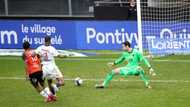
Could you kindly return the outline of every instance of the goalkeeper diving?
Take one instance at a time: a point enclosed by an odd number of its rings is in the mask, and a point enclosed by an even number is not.
[[[126,63],[126,66],[113,69],[106,77],[102,84],[96,85],[96,88],[103,88],[107,87],[112,79],[115,75],[120,75],[125,77],[132,76],[140,76],[140,77],[144,82],[146,88],[152,88],[150,84],[149,79],[147,78],[143,69],[139,64],[141,63],[139,62],[144,62],[145,64],[149,69],[149,74],[155,76],[156,74],[153,69],[149,62],[148,61],[143,55],[143,54],[136,49],[131,48],[131,44],[127,41],[122,43],[122,50],[124,51],[121,56],[116,60],[113,62],[107,64],[111,67],[113,67],[122,63]]]

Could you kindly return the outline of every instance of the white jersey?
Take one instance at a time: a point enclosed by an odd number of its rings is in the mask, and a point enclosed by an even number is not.
[[[41,56],[42,64],[47,64],[51,63],[55,64],[55,60],[54,57],[57,56],[58,56],[58,52],[57,51],[53,46],[48,46],[43,45],[39,46],[36,50],[36,53],[40,55]]]
[[[52,46],[47,46],[43,45],[41,46],[36,49],[36,53],[40,55],[42,62],[43,67],[42,65],[43,76],[44,78],[51,79],[62,78],[63,76],[59,69],[55,63],[55,61],[54,57],[59,55],[58,54],[58,53],[56,49]]]

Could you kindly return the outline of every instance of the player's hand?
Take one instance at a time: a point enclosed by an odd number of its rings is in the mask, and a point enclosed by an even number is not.
[[[26,78],[26,80],[30,80],[30,77],[28,75],[24,78]]]
[[[149,68],[149,74],[152,76],[156,76],[156,74],[153,68]]]
[[[61,54],[59,54],[58,57],[61,58],[67,58],[67,55]]]
[[[113,62],[109,62],[108,61],[107,66],[111,68],[112,66],[113,68],[114,64]]]

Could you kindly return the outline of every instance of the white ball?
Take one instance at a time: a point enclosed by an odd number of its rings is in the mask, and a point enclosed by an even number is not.
[[[76,86],[81,86],[83,84],[83,80],[79,77],[75,78],[75,82],[74,80]]]

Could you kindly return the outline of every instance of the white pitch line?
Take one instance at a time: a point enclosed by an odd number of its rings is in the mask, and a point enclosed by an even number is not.
[[[56,59],[56,60],[71,61],[113,61],[117,59],[118,58],[67,58],[65,59]],[[184,63],[182,62],[186,63],[190,63],[190,60],[185,60],[175,59],[177,60],[171,59],[152,59],[149,61],[160,62],[175,62],[173,63],[178,62],[182,63],[180,62]],[[11,60],[15,58],[15,59],[19,59],[16,57],[17,58],[13,57],[14,58],[8,57],[3,58],[1,59]]]
[[[152,61],[159,62],[178,62],[182,63],[180,62],[190,63],[190,60],[163,60],[159,59],[161,60],[157,59],[153,59]]]
[[[190,80],[151,80],[151,82],[164,83],[190,83]],[[21,77],[0,77],[0,80],[25,80],[25,78]],[[142,82],[142,80],[126,80],[122,79],[118,80],[114,79],[111,81],[118,82]],[[105,79],[101,79],[89,78],[85,78],[82,80],[87,81],[94,81],[95,82],[102,81]],[[66,81],[73,81],[76,79],[72,78],[65,78]]]
[[[68,59],[64,59],[62,60],[69,61],[113,61],[117,59],[111,58],[101,58],[103,59],[97,58],[96,59],[90,58],[66,58]],[[190,60],[166,60],[162,59],[164,60],[160,59],[154,59],[149,61],[162,62],[180,62],[189,63],[190,61]],[[58,59],[61,60],[63,59]]]

